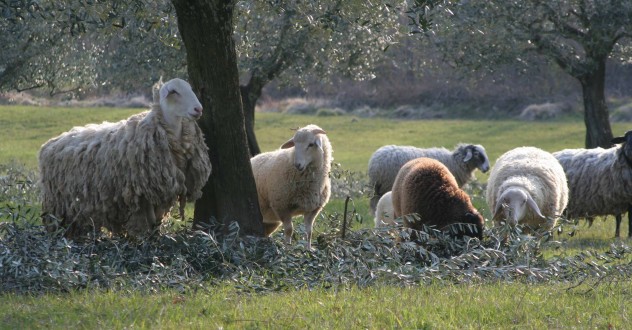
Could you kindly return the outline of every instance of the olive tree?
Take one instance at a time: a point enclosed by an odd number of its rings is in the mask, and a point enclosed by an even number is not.
[[[468,68],[491,67],[508,63],[528,65],[530,54],[537,54],[550,60],[579,82],[582,89],[586,134],[585,147],[610,147],[612,135],[605,95],[606,63],[608,59],[629,61],[631,57],[630,38],[632,31],[632,1],[598,0],[574,0],[552,1],[539,0],[523,1],[509,1],[497,0],[485,1],[476,0],[472,1],[447,1],[433,9],[434,24],[431,32],[427,34],[451,62]]]

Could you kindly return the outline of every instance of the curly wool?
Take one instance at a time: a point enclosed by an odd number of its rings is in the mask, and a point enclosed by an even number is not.
[[[521,189],[534,200],[541,213],[547,219],[543,219],[528,208],[524,216],[519,222],[533,229],[543,228],[549,230],[554,226],[568,202],[568,187],[563,169],[557,160],[549,152],[533,147],[519,147],[509,151],[499,157],[491,171],[488,181],[486,195],[487,204],[493,213],[499,203],[504,203],[499,199],[507,189]],[[498,224],[503,219],[495,219]]]
[[[392,192],[392,200],[395,218],[411,214],[419,215],[419,221],[411,222],[407,217],[403,218],[405,227],[420,230],[422,224],[429,226],[435,226],[440,230],[451,224],[462,223],[474,224],[478,228],[476,233],[466,231],[459,233],[482,238],[484,220],[472,204],[468,195],[459,187],[455,178],[444,164],[434,159],[422,157],[411,160],[403,166],[396,177]]]
[[[622,145],[607,149],[600,148],[588,149],[567,149],[553,153],[564,168],[570,190],[570,196],[566,215],[570,218],[578,218],[611,215],[617,215],[625,213],[632,202],[632,167],[627,163],[623,154],[625,149]]]
[[[67,236],[74,237],[104,227],[116,234],[125,233],[140,235],[156,228],[179,198],[185,197],[190,201],[198,199],[211,171],[211,165],[202,132],[194,120],[183,120],[180,139],[176,139],[166,124],[155,91],[152,109],[116,123],[91,124],[83,127],[77,127],[46,142],[42,147],[39,155],[41,179],[43,212],[49,215],[43,218],[50,230],[55,230],[57,224],[53,216],[61,221],[60,225],[67,228]]]
[[[489,167],[489,161],[483,147],[479,145],[458,144],[455,149],[451,151],[445,148],[431,148],[425,149],[412,146],[405,146],[389,145],[381,147],[373,153],[369,161],[368,168],[368,172],[370,184],[375,190],[374,195],[371,199],[371,208],[375,211],[377,202],[382,195],[391,190],[396,177],[400,168],[407,162],[415,158],[424,157],[435,159],[446,165],[456,180],[459,187],[463,186],[476,178],[473,173],[477,168],[482,168],[485,173]],[[464,160],[469,150],[477,150],[477,156],[474,156],[470,161],[466,162]]]

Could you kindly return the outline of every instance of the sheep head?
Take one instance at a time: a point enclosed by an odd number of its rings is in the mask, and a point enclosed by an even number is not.
[[[457,237],[461,237],[464,235],[471,237],[476,237],[482,240],[483,236],[484,224],[484,220],[482,216],[477,212],[467,212],[464,216],[462,222],[470,225],[474,225],[476,229],[472,228],[472,226],[465,226],[457,232]]]
[[[490,166],[489,164],[489,160],[486,154],[484,147],[480,145],[468,145],[465,149],[466,153],[464,159],[463,157],[463,162],[467,163],[472,161],[481,172],[485,173],[489,170]],[[474,166],[471,167],[474,168]]]
[[[202,114],[202,106],[189,84],[185,81],[179,78],[175,78],[161,85],[158,83],[156,87],[159,87],[158,95],[154,95],[154,102],[158,101],[166,117],[171,118],[199,119]]]
[[[616,144],[622,144],[620,152],[619,157],[623,157],[629,166],[632,167],[632,130],[625,132],[624,136],[616,137],[611,140],[611,143]]]
[[[308,125],[308,126],[298,129],[293,137],[282,145],[281,148],[284,149],[294,147],[294,167],[300,172],[304,171],[309,165],[313,163],[318,167],[323,160],[323,144],[321,135],[325,135],[327,133],[322,129],[315,125]]]
[[[501,217],[510,222],[514,225],[518,224],[520,220],[524,219],[529,209],[537,216],[544,219],[545,217],[541,212],[537,204],[530,195],[523,189],[514,187],[506,190],[499,196],[492,217],[495,220],[500,220]]]

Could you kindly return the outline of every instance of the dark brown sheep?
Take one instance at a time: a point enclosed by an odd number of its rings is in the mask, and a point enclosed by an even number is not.
[[[422,157],[409,161],[400,169],[393,185],[392,196],[395,217],[400,217],[411,214],[416,214],[420,217],[418,221],[411,222],[404,216],[404,227],[421,230],[423,225],[432,226],[440,230],[445,230],[450,224],[463,223],[476,225],[476,232],[472,232],[471,226],[464,226],[456,232],[456,237],[466,236],[482,238],[484,223],[483,218],[473,206],[469,197],[457,184],[456,180],[445,165],[436,160]]]

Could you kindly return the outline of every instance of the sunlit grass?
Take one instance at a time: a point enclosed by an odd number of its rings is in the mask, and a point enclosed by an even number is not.
[[[386,329],[400,328],[409,329],[596,329],[625,329],[630,323],[630,310],[632,281],[607,286],[589,287],[585,285],[573,289],[567,284],[547,284],[507,283],[468,285],[439,283],[420,287],[386,287],[352,288],[341,290],[319,289],[310,291],[303,289],[262,295],[241,293],[227,286],[205,288],[195,292],[180,293],[172,290],[153,294],[134,292],[79,292],[66,295],[48,295],[35,297],[6,295],[0,301],[0,309],[4,311],[0,321],[3,328],[12,329],[35,328],[51,328],[119,329],[128,328],[153,329],[195,329],[200,328],[223,329]]]

